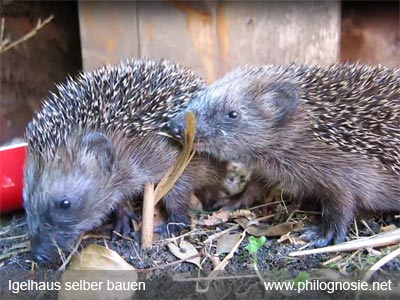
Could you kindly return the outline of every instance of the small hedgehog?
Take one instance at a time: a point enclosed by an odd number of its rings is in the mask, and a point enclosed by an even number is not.
[[[31,243],[32,257],[39,262],[56,260],[59,250],[71,250],[79,235],[101,224],[114,209],[121,213],[120,207],[124,201],[140,197],[146,182],[158,182],[176,160],[181,148],[171,140],[155,133],[175,114],[186,105],[193,94],[203,87],[203,82],[189,71],[166,61],[156,62],[149,60],[134,60],[82,74],[75,80],[69,79],[66,84],[58,86],[58,93],[53,95],[44,103],[43,108],[28,126],[26,133],[28,144],[28,155],[25,173],[24,200]],[[212,158],[195,156],[175,186],[164,198],[169,222],[188,224],[188,210],[191,192],[209,187],[213,190],[223,177],[224,166]],[[176,231],[182,227],[176,226]]]
[[[300,199],[312,198],[321,203],[323,217],[322,226],[316,230],[305,231],[304,237],[313,241],[312,245],[318,247],[345,240],[348,226],[359,211],[400,211],[400,70],[349,64],[320,67],[293,64],[289,66],[278,66],[248,67],[237,69],[211,85],[192,100],[188,106],[171,121],[170,132],[179,137],[184,127],[183,118],[187,111],[193,111],[197,118],[197,151],[210,154],[221,160],[238,160],[255,169],[254,174],[265,180],[267,186],[278,186],[285,192]]]

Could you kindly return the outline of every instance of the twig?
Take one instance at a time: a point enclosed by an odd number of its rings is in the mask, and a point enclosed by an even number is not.
[[[22,234],[24,235],[14,236],[4,238],[0,238],[0,242],[1,241],[11,240],[21,238],[26,238],[28,237],[27,234]]]
[[[235,252],[238,248],[244,239],[246,235],[247,231],[245,230],[244,230],[240,239],[234,246],[228,254],[221,262],[210,274],[208,277],[214,277],[217,272],[224,269],[226,265],[227,265],[229,260],[233,257]]]
[[[231,227],[225,230],[214,234],[208,237],[208,238],[202,242],[206,244],[211,242],[216,239],[217,239],[223,235],[240,227],[238,226],[240,225],[236,224]]]
[[[20,250],[7,253],[4,254],[0,256],[0,261],[1,261],[10,257],[14,255],[17,255],[31,251],[30,250],[29,248],[25,248]]]
[[[153,242],[154,220],[154,210],[155,206],[154,199],[155,196],[154,185],[153,183],[146,183],[144,191],[143,201],[142,216],[142,226],[141,245],[143,249],[151,248]]]
[[[57,271],[61,271],[65,270],[65,269],[67,265],[70,261],[72,257],[77,251],[77,250],[83,239],[83,236],[81,235],[72,251],[71,252],[68,256],[63,262],[61,266],[59,267]]]
[[[11,226],[11,225],[8,226],[3,228],[3,231],[0,232],[0,236],[1,236],[9,232],[9,231],[18,227],[26,225],[26,222],[22,222],[22,223],[14,225]]]
[[[187,236],[191,236],[200,235],[204,233],[204,231],[199,229],[197,229],[185,233],[175,237],[167,238],[157,241],[155,243],[162,244],[170,242],[174,242],[177,240],[179,240]]]
[[[365,275],[362,280],[366,282],[369,281],[373,274],[378,270],[384,265],[388,262],[395,258],[395,257],[400,256],[400,247],[398,247],[398,248],[382,258],[371,267],[370,268]]]
[[[175,165],[171,167],[157,185],[156,189],[154,189],[154,183],[150,183],[146,184],[145,189],[143,203],[142,226],[142,233],[141,242],[142,248],[146,249],[151,247],[153,243],[154,207],[173,187],[195,154],[193,147],[196,129],[196,122],[195,115],[190,112],[187,117],[187,129],[185,132],[184,144],[183,149]]]
[[[0,53],[3,53],[15,47],[23,42],[24,42],[36,35],[43,27],[51,21],[54,17],[52,14],[51,16],[46,19],[42,22],[41,19],[39,19],[35,28],[29,32],[19,39],[15,41],[8,44],[9,43],[1,44],[0,47]],[[3,38],[0,42],[3,43]]]
[[[306,255],[326,253],[333,252],[348,251],[355,250],[368,247],[380,247],[398,243],[400,242],[400,229],[398,229],[390,232],[386,232],[372,237],[367,238],[335,245],[322,248],[306,250],[302,251],[296,251],[289,254],[289,256],[302,256]]]
[[[246,278],[255,278],[258,276],[256,275],[247,275],[227,276],[216,276],[212,277],[208,276],[206,277],[186,278],[179,278],[179,276],[174,275],[172,278],[173,281],[180,282],[187,282],[198,281],[196,282],[202,281],[221,280],[239,279]]]
[[[5,19],[3,16],[1,19],[0,35],[0,43],[3,43],[4,37],[5,20]]]

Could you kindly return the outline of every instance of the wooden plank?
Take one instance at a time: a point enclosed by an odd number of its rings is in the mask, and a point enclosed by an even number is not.
[[[210,83],[234,67],[246,64],[285,64],[294,61],[310,63],[332,63],[338,59],[340,20],[340,5],[338,1],[283,2],[255,1],[251,2],[237,1],[224,2],[206,1],[187,2],[183,1],[161,1],[157,2],[134,2],[102,3],[80,2],[83,55],[85,69],[111,61],[132,55],[142,56],[158,59],[165,58],[189,67]]]
[[[340,57],[341,61],[360,62],[375,65],[381,64],[390,67],[400,67],[400,30],[399,26],[400,10],[400,6],[399,2],[394,1],[392,2],[368,2],[360,5],[356,2],[347,2],[343,3],[341,24],[341,46]]]
[[[277,2],[263,1],[257,2],[233,2],[219,2],[217,9],[218,20],[217,25],[220,62],[219,75],[239,65],[248,64],[286,64],[295,61],[299,62],[327,64],[337,61],[339,52],[340,26],[340,3],[336,1],[305,1],[289,2],[285,1]]]
[[[217,67],[216,63],[218,59],[216,34],[215,29],[215,18],[216,2],[200,2],[166,1],[164,2],[139,2],[138,7],[140,50],[141,55],[157,59],[165,58],[192,68],[196,73],[202,76],[209,81],[214,81],[217,77]]]
[[[110,0],[101,2],[95,1],[79,1],[79,18],[81,39],[83,68],[86,70],[90,70],[96,67],[109,63],[114,63],[119,60],[134,56],[139,56],[137,21],[136,2],[123,2]]]

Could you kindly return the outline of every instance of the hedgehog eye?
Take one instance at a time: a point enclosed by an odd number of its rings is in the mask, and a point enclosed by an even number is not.
[[[231,119],[235,119],[239,118],[239,113],[236,111],[231,111],[226,115]]]
[[[60,204],[60,208],[63,209],[67,209],[71,207],[71,201],[70,201],[66,199],[65,199],[61,201]]]

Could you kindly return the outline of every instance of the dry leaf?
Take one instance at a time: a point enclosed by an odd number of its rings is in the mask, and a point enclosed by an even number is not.
[[[237,218],[241,218],[243,217],[249,220],[252,220],[256,218],[256,216],[252,211],[243,209],[239,209],[241,210],[237,210],[233,212],[232,211],[230,218],[232,219]]]
[[[240,233],[238,234],[226,234],[222,236],[217,240],[217,244],[216,255],[219,255],[225,253],[229,253],[232,249],[237,243],[240,239],[241,238],[241,234]]]
[[[206,215],[208,216],[202,220],[199,220],[198,224],[202,226],[214,226],[228,221],[231,213],[230,211],[222,210],[218,211],[217,211],[210,215]]]
[[[175,255],[178,258],[187,262],[188,262],[192,263],[196,265],[200,268],[200,264],[201,260],[199,256],[193,258],[193,256],[199,255],[199,254],[196,248],[190,243],[184,240],[181,240],[179,248],[176,244],[172,243],[168,243],[168,247],[171,253]]]
[[[257,236],[261,236],[272,237],[281,236],[289,232],[293,232],[297,227],[298,223],[294,222],[286,222],[273,226],[262,224],[249,226],[247,230],[247,231],[250,235]]]
[[[113,299],[132,299],[133,294],[135,293],[134,286],[138,284],[138,276],[134,268],[130,265],[120,256],[114,251],[98,245],[92,244],[87,247],[79,254],[75,254],[67,271],[64,272],[60,280],[62,287],[58,294],[58,299],[66,300],[67,299],[102,299],[106,300]],[[126,287],[131,287],[130,290],[126,290]]]
[[[249,234],[257,237],[262,236],[270,237],[281,236],[288,233],[298,229],[304,225],[299,222],[287,222],[272,226],[262,223],[255,224],[251,221],[249,221],[245,218],[242,217],[235,220],[235,222],[239,224],[243,229],[246,229]],[[252,225],[248,226],[250,222]]]
[[[234,221],[238,224],[244,229],[246,229],[248,226],[247,225],[249,221],[247,218],[243,217],[239,218],[236,218]]]
[[[154,239],[153,236],[154,212],[154,207],[173,187],[194,155],[193,145],[196,129],[196,120],[193,113],[189,112],[187,116],[187,130],[185,131],[185,135],[183,149],[175,165],[172,166],[166,173],[157,185],[155,189],[152,187],[154,183],[146,183],[144,195],[142,221],[142,237],[141,244],[144,249],[150,248]]]
[[[398,228],[394,225],[393,224],[386,226],[382,226],[380,230],[382,232],[389,232],[394,230]]]
[[[114,251],[99,245],[91,244],[78,254],[75,254],[71,261],[71,263],[68,270],[134,270],[133,266],[127,263],[119,254]]]
[[[167,193],[171,190],[175,183],[179,178],[182,173],[196,152],[193,149],[193,144],[195,136],[196,130],[196,120],[195,116],[191,111],[187,115],[187,123],[184,140],[183,148],[181,153],[176,164],[167,173],[161,180],[157,186],[155,190],[155,204]]]

